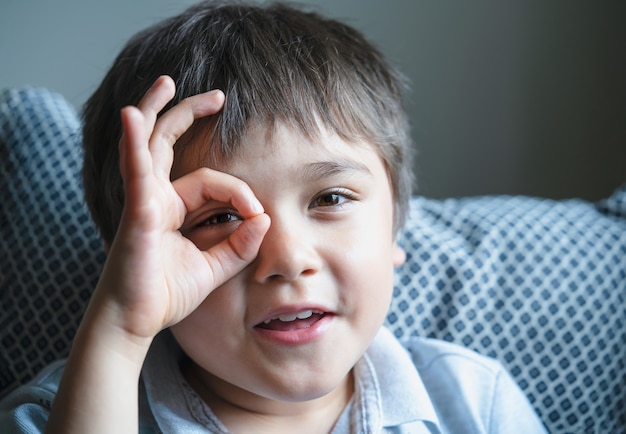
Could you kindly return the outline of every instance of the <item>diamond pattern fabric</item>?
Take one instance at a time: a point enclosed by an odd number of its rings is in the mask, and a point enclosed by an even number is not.
[[[6,390],[29,379],[48,363],[66,355],[84,307],[95,284],[104,258],[98,236],[83,201],[80,173],[82,162],[79,132],[80,123],[73,108],[60,96],[43,89],[27,88],[5,90],[0,95],[0,361],[0,390]]]
[[[422,335],[454,342],[500,360],[519,383],[551,432],[621,433],[626,431],[626,192],[625,185],[608,200],[596,205],[577,200],[555,201],[525,197],[483,197],[438,201],[415,197],[412,201],[410,218],[399,240],[407,251],[407,261],[397,273],[395,293],[387,323],[397,337]]]

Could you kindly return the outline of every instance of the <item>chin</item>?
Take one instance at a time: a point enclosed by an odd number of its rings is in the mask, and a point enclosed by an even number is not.
[[[312,401],[325,397],[334,393],[340,393],[352,395],[353,384],[352,371],[352,365],[347,371],[331,373],[327,372],[313,373],[310,371],[300,372],[295,375],[288,375],[278,379],[272,384],[265,384],[263,388],[265,393],[261,392],[260,394],[272,400],[292,403]]]

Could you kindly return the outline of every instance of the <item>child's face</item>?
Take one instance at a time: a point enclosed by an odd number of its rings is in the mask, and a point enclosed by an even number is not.
[[[393,288],[393,268],[404,260],[404,254],[394,243],[392,193],[385,168],[377,153],[368,145],[347,143],[335,134],[323,133],[316,144],[287,128],[279,127],[268,144],[266,132],[259,128],[249,134],[242,154],[218,169],[246,181],[271,217],[271,226],[263,241],[257,258],[244,270],[209,295],[196,311],[171,329],[182,347],[200,369],[202,381],[217,394],[228,394],[228,400],[258,398],[293,402],[317,398],[348,384],[351,369],[367,348],[385,318]],[[230,203],[208,202],[200,210],[188,216],[182,232],[202,250],[226,238],[239,224],[237,211]],[[193,156],[199,154],[187,151],[175,162],[173,176],[177,177],[196,169],[201,165]]]

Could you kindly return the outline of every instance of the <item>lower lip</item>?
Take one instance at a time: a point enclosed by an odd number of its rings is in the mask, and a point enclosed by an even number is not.
[[[266,340],[283,345],[296,346],[310,343],[322,337],[322,336],[328,329],[335,316],[330,314],[326,314],[319,320],[309,327],[302,329],[286,331],[280,331],[257,328],[254,329],[256,333]]]

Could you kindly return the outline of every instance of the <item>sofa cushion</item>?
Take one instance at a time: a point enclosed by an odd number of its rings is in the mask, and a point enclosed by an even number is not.
[[[397,271],[395,293],[387,323],[397,336],[420,335],[452,341],[498,359],[505,365],[526,393],[551,432],[624,432],[626,428],[626,189],[625,185],[609,199],[598,204],[576,200],[556,201],[526,197],[482,197],[442,200],[416,198],[412,200],[409,220],[399,240],[407,252],[407,262]]]
[[[0,189],[2,196],[0,206],[0,394],[28,380],[46,364],[67,355],[71,340],[104,260],[102,245],[84,204],[80,176],[82,153],[79,133],[80,123],[75,111],[61,96],[43,88],[6,89],[0,93]]]

